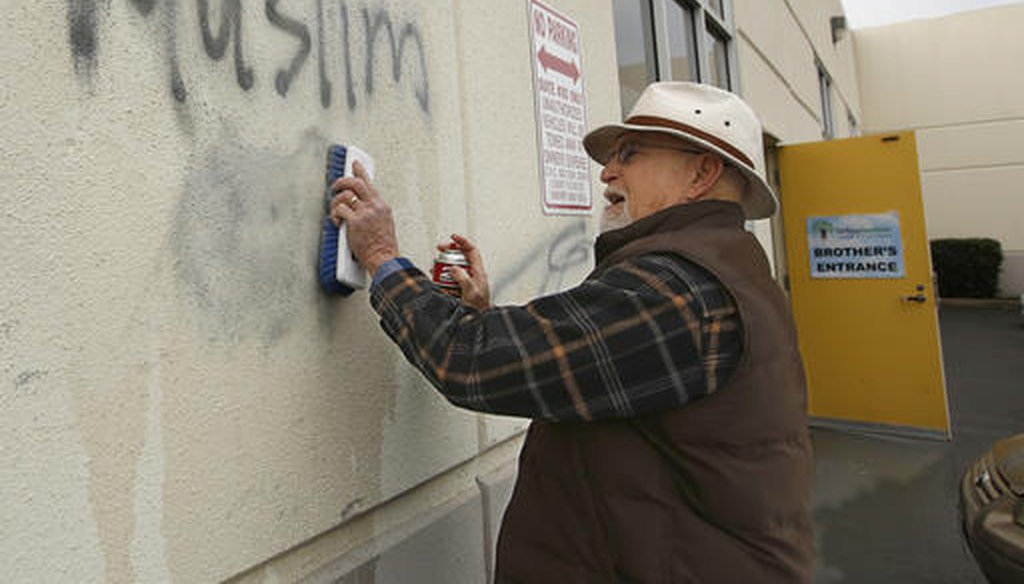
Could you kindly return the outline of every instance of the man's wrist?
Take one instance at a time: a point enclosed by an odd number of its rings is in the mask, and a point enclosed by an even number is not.
[[[379,265],[375,271],[371,272],[372,284],[376,285],[394,272],[416,267],[411,261],[404,257],[395,257]]]
[[[396,252],[392,254],[376,254],[366,259],[364,266],[371,276],[377,272],[381,266],[388,262],[397,258],[398,254]]]

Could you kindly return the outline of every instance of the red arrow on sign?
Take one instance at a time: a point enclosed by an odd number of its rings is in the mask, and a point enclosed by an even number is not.
[[[538,60],[545,70],[553,70],[571,79],[575,84],[580,77],[580,73],[574,61],[566,61],[546,51],[546,49],[543,45],[537,55]]]

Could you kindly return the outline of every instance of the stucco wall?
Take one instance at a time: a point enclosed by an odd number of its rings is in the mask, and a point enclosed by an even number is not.
[[[833,79],[833,115],[837,136],[849,136],[850,132],[845,113],[847,109],[860,116],[859,98],[852,40],[848,35],[837,43],[832,42],[829,18],[843,15],[840,0],[732,0],[736,33],[737,56],[740,73],[740,92],[761,118],[765,131],[782,145],[821,140],[823,123],[816,60],[820,60]],[[752,229],[767,251],[777,275],[783,276],[786,270],[782,237],[782,215],[773,220],[753,222]]]
[[[456,229],[475,237],[486,251],[497,302],[515,302],[574,283],[588,270],[591,218],[552,217],[541,214],[526,2],[304,0],[292,2],[38,2],[11,0],[0,25],[2,171],[0,329],[0,547],[5,581],[217,581],[278,558],[301,557],[306,541],[341,529],[338,549],[316,552],[318,561],[374,540],[384,523],[399,525],[476,486],[477,474],[512,461],[516,448],[499,448],[524,425],[455,410],[428,388],[380,331],[364,292],[344,300],[323,296],[315,281],[325,146],[333,141],[358,144],[374,154],[379,188],[394,206],[403,253],[428,265],[435,240]],[[611,9],[581,0],[550,1],[580,22],[589,122],[618,116]],[[317,568],[309,558],[293,575]]]
[[[837,138],[849,135],[845,112],[848,108],[859,120],[861,112],[853,43],[849,34],[834,44],[831,40],[830,17],[843,15],[840,0],[733,0],[741,77],[741,91],[761,117],[767,131],[783,143],[794,143],[820,140],[822,124],[821,103],[815,58],[819,59],[834,80],[833,110]]]
[[[1024,24],[1024,5],[1010,5],[974,12],[856,31],[856,36],[866,132],[879,132],[897,129],[917,129],[922,176],[922,184],[929,238],[952,237],[992,237],[1001,241],[1005,257],[1000,286],[1004,295],[1024,294],[1024,152],[1024,79],[1019,72],[1024,53],[1024,40],[1019,33]]]

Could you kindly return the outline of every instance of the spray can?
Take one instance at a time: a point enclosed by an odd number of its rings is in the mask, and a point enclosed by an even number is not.
[[[439,287],[441,291],[455,297],[461,297],[461,291],[458,284],[452,275],[451,269],[454,265],[460,267],[471,273],[471,268],[467,259],[461,250],[453,248],[449,248],[438,253],[435,259],[432,274],[432,281]]]

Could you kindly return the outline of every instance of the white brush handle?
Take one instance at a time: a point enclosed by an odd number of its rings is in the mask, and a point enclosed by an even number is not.
[[[336,279],[343,284],[355,289],[362,289],[367,287],[367,275],[365,270],[352,253],[348,245],[347,226],[344,222],[340,226],[339,230],[336,272]],[[363,166],[372,181],[374,174],[374,163],[372,157],[364,151],[354,146],[346,146],[346,150],[344,176],[349,177],[354,176],[353,169],[354,162],[358,160]]]

